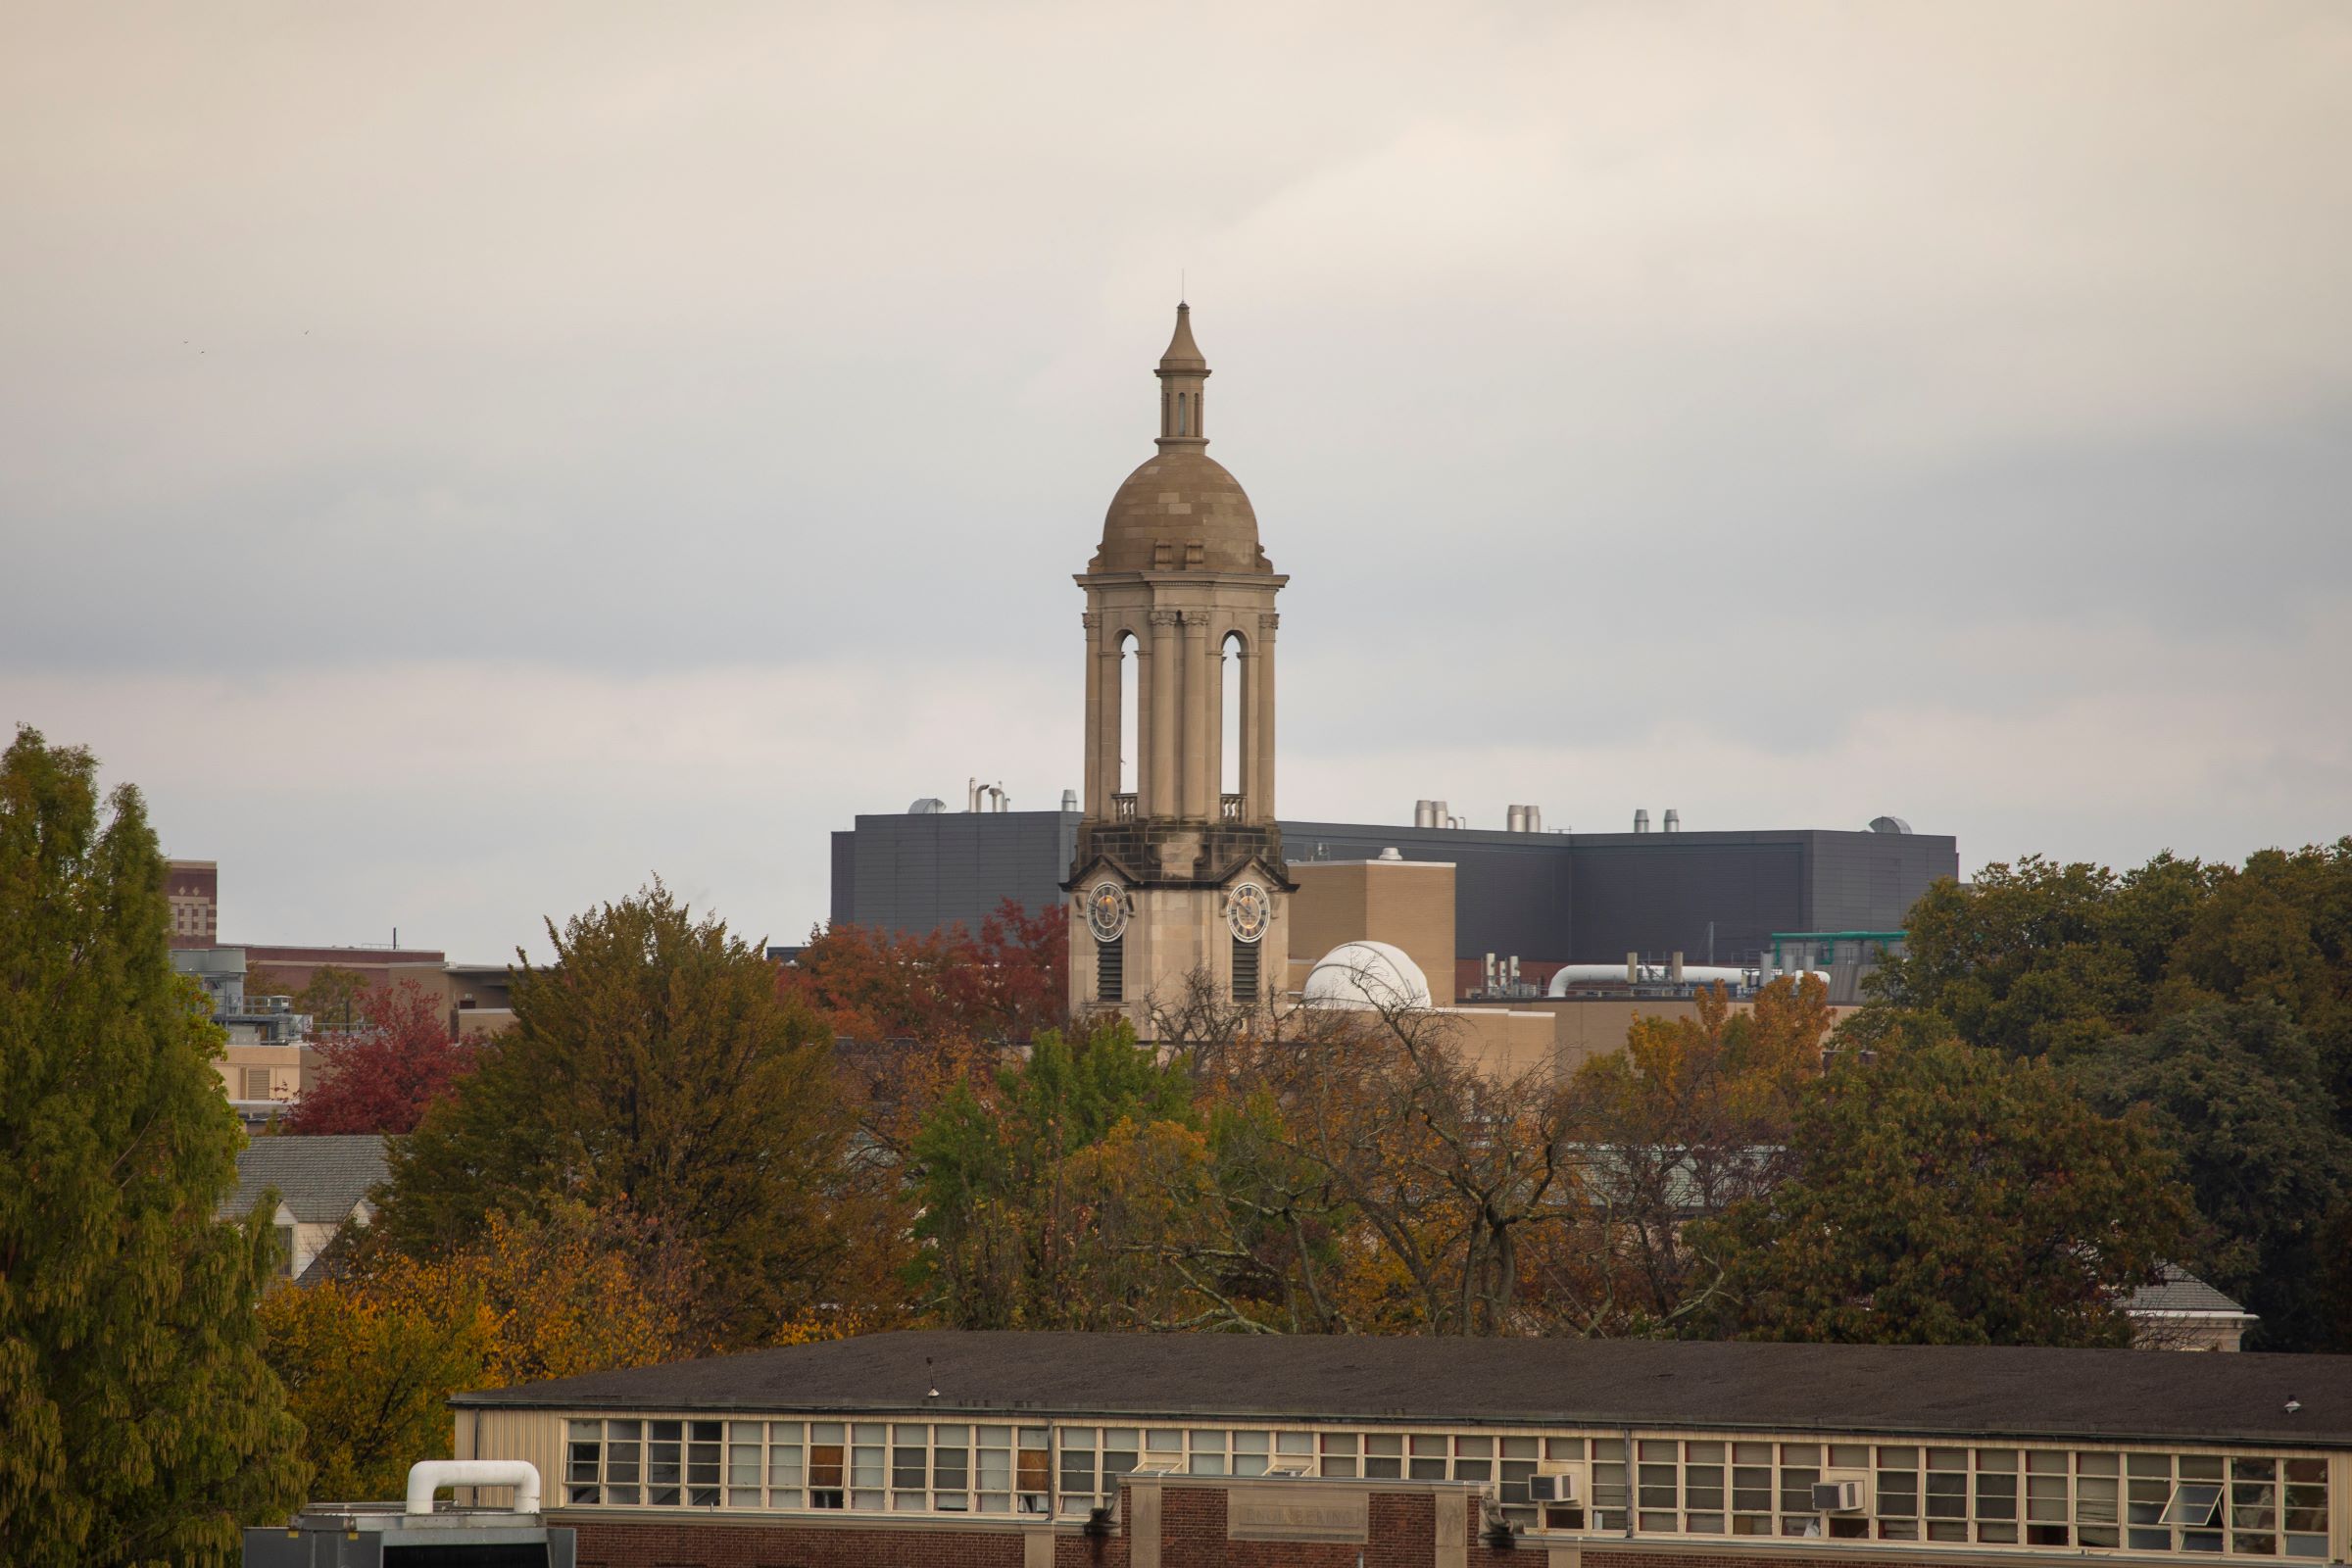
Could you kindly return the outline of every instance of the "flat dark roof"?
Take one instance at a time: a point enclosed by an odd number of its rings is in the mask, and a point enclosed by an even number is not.
[[[1659,1428],[2352,1446],[2352,1357],[2175,1351],[1576,1340],[919,1332],[879,1335],[462,1394],[454,1405],[609,1411],[937,1414],[1030,1419],[1111,1417],[1136,1420],[1495,1424]]]

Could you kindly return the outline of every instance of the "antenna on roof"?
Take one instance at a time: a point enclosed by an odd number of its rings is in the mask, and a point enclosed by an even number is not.
[[[934,1399],[940,1397],[940,1392],[936,1384],[935,1377],[931,1377],[929,1381],[928,1397]],[[933,1358],[926,1356],[925,1362],[928,1375],[933,1365]]]

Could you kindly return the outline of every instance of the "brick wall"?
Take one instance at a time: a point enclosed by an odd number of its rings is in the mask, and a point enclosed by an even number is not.
[[[1086,1537],[1074,1521],[943,1522],[935,1515],[906,1522],[839,1523],[806,1518],[759,1520],[738,1516],[634,1520],[583,1510],[560,1510],[550,1521],[577,1529],[577,1568],[1919,1568],[1923,1559],[1806,1554],[1786,1543],[1761,1551],[1726,1544],[1522,1544],[1514,1550],[1490,1548],[1479,1543],[1476,1501],[1455,1514],[1457,1533],[1441,1532],[1441,1512],[1463,1499],[1461,1488],[1437,1487],[1370,1493],[1367,1541],[1356,1543],[1229,1541],[1227,1490],[1193,1478],[1169,1478],[1159,1486],[1155,1540],[1140,1540],[1128,1527],[1135,1514],[1135,1488],[1122,1491],[1119,1528],[1105,1538]]]

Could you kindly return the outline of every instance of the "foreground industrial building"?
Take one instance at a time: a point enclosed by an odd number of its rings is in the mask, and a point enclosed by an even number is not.
[[[1984,1348],[1807,1346],[1626,1341],[911,1333],[850,1340],[464,1395],[454,1400],[458,1456],[529,1461],[547,1478],[546,1522],[575,1529],[581,1565],[1104,1564],[1143,1568],[1244,1562],[1464,1564],[1514,1549],[1577,1568],[2113,1558],[2347,1560],[2346,1488],[2352,1485],[2352,1359]]]

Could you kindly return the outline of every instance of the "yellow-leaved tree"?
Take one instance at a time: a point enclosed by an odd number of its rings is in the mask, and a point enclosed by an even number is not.
[[[308,1456],[317,1467],[314,1494],[349,1500],[397,1495],[411,1463],[451,1453],[453,1422],[444,1402],[452,1393],[660,1362],[707,1349],[678,1332],[694,1281],[684,1251],[631,1213],[561,1200],[528,1222],[493,1212],[478,1243],[428,1262],[363,1246],[356,1266],[342,1278],[271,1292],[261,1307],[269,1350],[308,1435]]]

